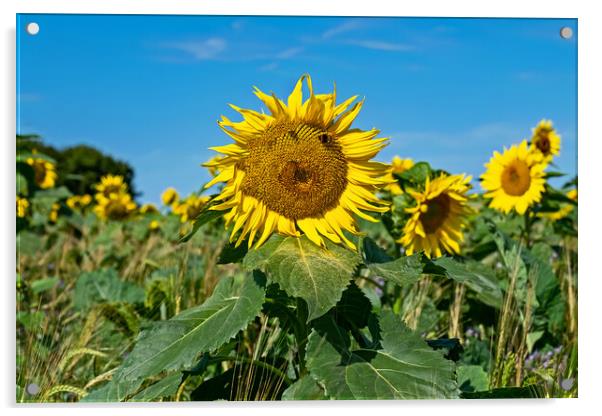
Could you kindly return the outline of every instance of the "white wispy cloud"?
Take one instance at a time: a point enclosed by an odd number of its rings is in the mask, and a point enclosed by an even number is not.
[[[382,41],[374,40],[351,40],[346,43],[364,48],[375,50],[388,51],[401,51],[399,52],[415,50],[415,46],[408,44],[398,43],[394,43]]]
[[[324,39],[329,39],[335,36],[348,32],[353,31],[361,26],[361,22],[356,19],[351,19],[353,20],[348,20],[327,30],[323,32],[321,37]]]
[[[213,37],[202,40],[194,40],[174,42],[168,42],[161,44],[162,47],[183,52],[196,60],[209,60],[218,58],[220,54],[226,50],[228,44],[225,39],[217,37]]]
[[[275,57],[277,59],[289,59],[297,55],[302,52],[303,52],[304,48],[302,47],[292,47],[287,49],[286,49],[276,54]]]

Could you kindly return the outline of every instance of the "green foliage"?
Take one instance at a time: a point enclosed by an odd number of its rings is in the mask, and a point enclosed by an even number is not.
[[[284,392],[282,396],[283,400],[326,400],[327,398],[324,390],[311,376],[307,375],[299,379],[286,390]]]
[[[21,152],[36,150],[38,158],[40,153],[46,155],[55,163],[58,176],[57,181],[57,186],[65,186],[71,193],[79,195],[95,193],[94,184],[98,183],[100,178],[105,175],[110,174],[123,176],[125,182],[133,195],[137,194],[133,181],[134,177],[134,170],[129,164],[104,153],[90,146],[84,145],[79,145],[58,149],[41,141],[38,136],[28,136],[31,140],[24,140],[24,136],[17,136],[18,146],[21,141]],[[37,137],[34,141],[31,137]]]
[[[108,386],[104,386],[102,392],[87,398],[102,401],[105,397],[108,401],[122,400],[136,390],[127,386],[137,386],[144,379],[166,371],[183,370],[191,367],[195,359],[200,353],[212,351],[228,341],[244,328],[259,314],[264,298],[262,277],[257,273],[253,276],[245,276],[241,279],[227,278],[220,281],[213,294],[200,306],[186,310],[168,321],[155,322],[147,329],[143,330],[137,340],[135,347],[122,364]]]
[[[385,311],[380,317],[380,332],[382,348],[353,348],[348,334],[329,317],[321,318],[309,338],[308,353],[308,367],[312,377],[325,387],[326,393],[330,398],[347,400],[352,399],[429,399],[458,397],[453,362],[446,360],[440,352],[434,351],[418,336],[407,328],[393,312]]]
[[[434,265],[443,269],[444,275],[451,279],[464,284],[474,291],[478,299],[486,304],[499,309],[501,306],[503,294],[495,274],[491,269],[480,263],[475,261],[467,261],[463,263],[457,261],[450,257],[442,257],[432,261]]]
[[[337,303],[345,287],[349,284],[355,268],[359,263],[359,257],[350,251],[334,244],[328,243],[328,250],[318,247],[307,238],[285,237],[274,235],[262,247],[247,254],[243,263],[244,267],[248,270],[259,269],[265,272],[269,282],[277,283],[289,296],[302,298],[308,305],[309,314],[308,319],[312,320],[322,315]]]
[[[119,277],[117,271],[113,269],[102,269],[97,271],[84,273],[80,276],[77,282],[74,295],[74,305],[77,310],[84,310],[90,308],[95,304],[107,302],[119,302],[140,303],[144,301],[145,294],[143,289],[131,283],[122,281]]]

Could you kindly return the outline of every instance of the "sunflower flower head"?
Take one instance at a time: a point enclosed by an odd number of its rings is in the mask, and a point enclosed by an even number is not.
[[[170,187],[165,190],[161,196],[162,203],[166,206],[170,206],[177,203],[178,202],[180,197],[178,193],[174,188]]]
[[[68,207],[73,210],[82,210],[89,205],[92,201],[92,197],[88,194],[82,195],[75,195],[70,197],[65,201]]]
[[[571,203],[567,203],[562,205],[558,211],[540,213],[537,215],[543,218],[546,218],[552,221],[557,221],[562,219],[570,215],[573,211],[575,207]],[[576,202],[578,201],[578,193],[577,189],[573,189],[565,193],[567,197]]]
[[[207,168],[211,176],[214,177],[219,173],[220,162],[228,156],[216,156],[201,165]]]
[[[29,205],[29,201],[25,198],[18,196],[16,198],[16,211],[17,217],[22,218],[24,218],[27,214],[28,209],[30,204]]]
[[[58,216],[60,208],[60,204],[58,203],[53,203],[51,207],[51,210],[49,214],[49,221],[52,223],[56,223],[58,219]]]
[[[553,157],[558,155],[560,151],[561,138],[553,127],[552,121],[543,119],[533,130],[533,134],[531,140],[531,149],[540,153],[547,162],[551,161]]]
[[[154,231],[159,229],[160,228],[160,224],[158,220],[152,220],[149,224],[149,230]]]
[[[390,191],[394,195],[400,195],[404,193],[394,175],[395,174],[400,174],[413,167],[414,163],[412,159],[403,159],[398,156],[393,156],[389,177],[392,183],[389,184],[384,188]]]
[[[429,257],[440,257],[444,251],[453,254],[460,254],[460,244],[463,240],[463,230],[467,221],[467,217],[471,210],[467,203],[469,198],[467,193],[470,188],[471,176],[443,174],[433,180],[427,179],[423,192],[412,190],[408,192],[415,202],[414,206],[405,209],[411,215],[404,227],[402,236],[398,242],[404,246],[408,255],[422,251]]]
[[[139,210],[140,214],[146,215],[145,214],[157,213],[159,212],[157,208],[154,204],[150,203],[149,203],[141,206]]]
[[[540,200],[545,186],[545,175],[544,171],[547,165],[541,153],[528,148],[527,140],[523,140],[519,145],[514,145],[501,154],[496,151],[490,160],[485,166],[487,170],[481,177],[481,185],[486,190],[485,197],[491,199],[490,206],[505,213],[515,210],[519,214],[524,214],[529,207]]]
[[[173,212],[180,217],[181,222],[184,223],[195,219],[199,215],[205,204],[209,201],[210,197],[206,196],[200,196],[193,194],[182,201],[173,205]]]
[[[99,218],[105,220],[109,219],[112,220],[122,220],[128,218],[136,209],[136,203],[132,200],[131,195],[124,193],[111,193],[108,198],[104,198],[99,200],[98,204],[94,207],[94,211]]]
[[[34,172],[34,178],[36,185],[43,189],[46,189],[54,187],[57,179],[56,167],[55,167],[54,163],[42,158],[29,158],[25,161],[33,168]]]
[[[97,202],[101,203],[105,200],[109,200],[112,194],[126,194],[128,191],[127,185],[124,181],[123,176],[117,175],[113,175],[109,174],[102,177],[99,183],[95,185],[97,193],[95,197],[96,197]]]
[[[255,88],[255,94],[264,104],[270,114],[231,106],[242,115],[242,121],[234,122],[223,116],[218,124],[235,143],[211,148],[225,156],[215,165],[219,173],[206,187],[222,182],[226,182],[216,200],[220,202],[210,209],[228,211],[224,216],[227,227],[232,225],[230,240],[239,245],[248,237],[248,247],[259,247],[274,232],[289,236],[298,236],[303,233],[316,244],[325,247],[324,236],[335,243],[344,243],[351,248],[356,248],[343,232],[358,234],[354,214],[370,221],[376,221],[364,212],[386,212],[388,204],[375,196],[375,191],[388,183],[388,165],[370,160],[385,146],[388,139],[378,137],[379,131],[375,129],[364,131],[350,127],[362,107],[363,101],[355,102],[357,97],[352,97],[340,103],[336,103],[336,91],[330,94],[314,94],[310,76],[304,75],[298,81],[286,101]],[[309,97],[303,100],[302,81],[306,81]]]

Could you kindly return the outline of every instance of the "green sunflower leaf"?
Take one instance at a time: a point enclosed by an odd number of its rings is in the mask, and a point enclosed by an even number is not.
[[[232,338],[260,313],[265,296],[264,277],[259,273],[254,273],[253,277],[245,276],[241,282],[231,277],[221,279],[213,294],[201,305],[187,310],[166,321],[158,321],[141,333],[134,348],[115,375],[117,382],[142,379],[165,371],[186,369],[194,364],[195,360],[200,353],[212,351],[224,344]]]
[[[423,266],[421,260],[421,254],[418,253],[410,256],[404,256],[394,260],[372,240],[369,238],[364,238],[362,244],[362,252],[365,264],[373,275],[380,277],[400,285],[407,285],[415,283],[420,277],[423,270]]]
[[[286,389],[283,393],[282,400],[326,400],[327,398],[324,390],[311,376],[307,375],[302,377]]]
[[[450,257],[441,257],[436,259],[432,260],[433,264],[443,269],[445,276],[459,283],[463,283],[470,289],[475,292],[478,299],[488,305],[496,308],[500,308],[502,303],[503,295],[502,291],[499,285],[494,271],[490,268],[476,261],[467,261],[462,263]]]
[[[263,246],[256,250],[251,250],[245,257],[243,265],[247,270],[259,269],[265,272],[270,282],[276,283],[290,296],[302,298],[307,304],[309,313],[308,320],[314,319],[324,314],[338,302],[342,295],[343,290],[347,287],[360,260],[359,256],[351,251],[331,243],[327,243],[327,250],[319,247],[304,236],[300,237],[283,237],[275,234]]]
[[[182,372],[176,372],[167,376],[134,395],[129,401],[136,402],[149,402],[159,398],[175,395],[182,380]]]
[[[307,366],[313,378],[323,385],[329,397],[346,400],[355,399],[377,400],[384,399],[428,399],[457,398],[459,393],[455,379],[455,365],[452,361],[446,360],[441,352],[432,350],[420,336],[406,327],[398,316],[389,311],[384,311],[380,317],[381,348],[377,349],[362,348],[353,350],[348,333],[336,324],[330,315],[321,318],[314,324],[315,328],[309,338],[307,353]]]

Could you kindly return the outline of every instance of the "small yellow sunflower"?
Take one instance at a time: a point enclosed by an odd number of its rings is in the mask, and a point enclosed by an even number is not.
[[[533,134],[531,140],[531,146],[533,150],[539,151],[548,163],[553,157],[559,154],[560,150],[561,139],[554,128],[551,120],[547,120],[543,119],[533,130]]]
[[[412,159],[402,159],[398,156],[394,156],[392,160],[391,170],[389,174],[389,179],[393,182],[384,188],[388,190],[394,195],[400,195],[404,193],[400,186],[397,180],[392,174],[400,174],[414,166],[414,163]]]
[[[547,218],[553,221],[557,221],[568,216],[573,210],[575,208],[574,205],[568,203],[561,206],[559,210],[555,212],[548,212],[539,214],[540,217]],[[576,188],[567,192],[566,196],[572,200],[577,202],[578,198],[578,192]]]
[[[171,187],[166,189],[163,193],[161,197],[163,204],[167,206],[173,205],[179,201],[179,195],[177,191],[173,188],[172,189]]]
[[[140,214],[154,213],[158,213],[159,212],[157,208],[154,204],[150,203],[149,203],[141,206],[139,210]]]
[[[463,240],[463,230],[467,220],[467,215],[472,211],[467,204],[469,196],[466,195],[470,187],[471,176],[459,175],[450,175],[443,174],[432,181],[427,178],[424,191],[409,190],[408,193],[416,200],[416,205],[405,210],[412,215],[404,227],[402,236],[398,242],[405,247],[407,255],[422,251],[430,258],[431,256],[440,257],[444,251],[453,254],[460,254],[460,244]]]
[[[100,203],[105,201],[103,200],[108,200],[112,194],[126,194],[128,190],[127,185],[124,181],[123,177],[119,175],[113,175],[109,174],[102,177],[99,183],[95,185],[96,191],[97,189],[96,200]]]
[[[34,179],[36,183],[40,188],[45,189],[51,188],[55,185],[57,177],[56,168],[54,164],[50,162],[45,159],[37,158],[29,158],[25,161],[33,168],[34,172]]]
[[[544,170],[548,164],[542,159],[542,154],[528,148],[527,140],[523,140],[519,145],[513,145],[502,154],[496,151],[490,160],[485,166],[487,170],[481,177],[481,185],[487,192],[484,196],[492,199],[490,206],[505,213],[509,212],[513,209],[519,214],[524,214],[529,206],[541,200],[541,196],[544,190],[545,180]]]
[[[173,212],[178,215],[179,215],[182,223],[195,219],[200,213],[205,204],[211,199],[207,196],[199,196],[192,194],[185,199],[181,202],[174,205],[173,208]]]
[[[66,201],[67,206],[71,209],[74,210],[82,210],[92,202],[92,198],[89,194],[85,194],[83,195],[76,195],[69,197]]]
[[[126,193],[111,193],[108,198],[104,198],[94,207],[94,211],[98,217],[104,220],[108,219],[115,220],[122,220],[127,218],[130,214],[134,212],[136,208],[136,204],[132,199],[130,195]]]
[[[230,106],[242,115],[243,121],[233,122],[224,116],[218,124],[236,143],[211,148],[225,156],[215,165],[219,173],[206,187],[225,181],[225,185],[217,199],[222,203],[210,209],[230,211],[224,215],[226,226],[233,224],[230,241],[234,241],[238,232],[237,247],[248,236],[248,247],[259,247],[274,232],[290,236],[299,236],[301,232],[318,245],[325,246],[323,236],[336,243],[344,242],[354,250],[355,246],[344,234],[345,230],[353,234],[358,234],[353,214],[371,221],[377,221],[362,211],[383,212],[388,210],[387,203],[378,199],[374,194],[377,189],[389,183],[388,165],[370,160],[387,144],[387,138],[377,138],[378,130],[361,131],[350,126],[362,108],[363,100],[352,105],[357,96],[336,104],[336,91],[330,94],[314,94],[310,76],[304,75],[297,82],[286,103],[274,95],[268,95],[256,88],[254,93],[264,104],[271,114]],[[302,86],[305,79],[310,96],[303,102]]]
[[[220,163],[228,156],[216,156],[211,159],[203,164],[203,166],[207,168],[212,177],[214,177],[219,173],[219,169]]]
[[[22,218],[24,218],[27,214],[28,209],[30,204],[28,200],[17,195],[16,200],[16,211],[17,217]]]
[[[56,222],[58,219],[58,215],[60,208],[60,204],[58,203],[53,203],[49,215],[49,221],[52,223],[56,223]]]
[[[160,224],[158,220],[152,220],[149,224],[149,229],[152,231],[154,231],[160,228]]]

